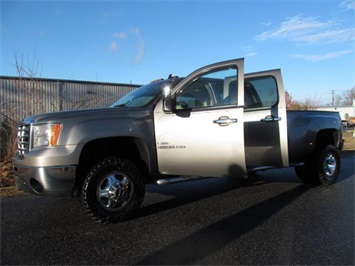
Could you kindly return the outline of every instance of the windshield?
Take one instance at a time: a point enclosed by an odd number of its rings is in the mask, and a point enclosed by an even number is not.
[[[163,80],[156,82],[152,83],[142,86],[128,94],[123,97],[111,105],[110,107],[143,107],[148,105],[154,102],[162,93],[163,88],[167,86],[171,86],[172,80]]]

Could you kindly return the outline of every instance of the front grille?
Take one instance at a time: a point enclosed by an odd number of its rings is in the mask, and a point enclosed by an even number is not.
[[[31,128],[29,124],[20,124],[18,128],[17,140],[18,146],[18,153],[23,156],[29,152],[30,146],[30,128]]]

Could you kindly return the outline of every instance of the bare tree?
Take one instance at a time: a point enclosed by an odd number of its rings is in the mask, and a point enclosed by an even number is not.
[[[41,97],[43,93],[43,87],[38,79],[33,79],[39,75],[39,68],[40,62],[36,55],[35,51],[32,58],[28,57],[24,58],[23,53],[19,58],[15,53],[15,62],[14,66],[18,75],[18,79],[11,80],[17,90],[17,94],[20,101],[14,101],[14,99],[1,99],[0,106],[0,113],[1,117],[0,124],[0,165],[1,169],[0,182],[0,186],[6,186],[13,185],[14,181],[11,166],[12,157],[16,148],[16,143],[18,119],[18,115],[19,113],[24,116],[40,112],[43,109],[44,105],[43,97]],[[31,81],[24,80],[25,77]]]
[[[343,97],[342,96],[337,94],[338,95],[334,95],[333,98],[333,100],[332,101],[334,106],[341,106],[343,101]]]
[[[293,100],[292,95],[286,91],[286,108],[289,110],[314,110],[318,108],[320,106],[319,102],[320,101],[315,98],[308,98],[301,102],[302,101],[299,101]]]
[[[290,109],[290,108],[292,105],[292,95],[286,91],[285,94],[286,105],[286,109]]]
[[[60,111],[64,101],[65,103],[65,110],[72,109],[81,109],[98,106],[104,97],[104,95],[96,94],[86,94],[78,100],[70,101],[70,93],[66,100],[58,93],[51,94],[46,88],[46,84],[40,77],[40,61],[34,52],[33,57],[27,57],[15,55],[15,62],[14,66],[17,72],[17,77],[11,80],[14,90],[13,95],[8,98],[0,98],[0,166],[1,170],[0,181],[0,186],[13,185],[13,178],[10,178],[11,169],[3,170],[3,165],[7,166],[11,164],[12,157],[16,149],[17,126],[21,119],[25,117],[51,111]]]
[[[36,54],[36,50],[35,49],[32,58],[30,58],[28,54],[25,61],[24,56],[22,53],[20,59],[17,54],[14,55],[15,59],[15,66],[18,78],[19,77],[39,77],[41,76],[40,69],[40,61]]]
[[[348,105],[352,106],[353,102],[353,101],[355,98],[355,86],[345,92],[343,103],[344,106],[350,106]]]

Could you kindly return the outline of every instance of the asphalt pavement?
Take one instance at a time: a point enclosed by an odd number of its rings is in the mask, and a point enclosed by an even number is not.
[[[82,209],[78,199],[48,198],[29,195],[21,195],[1,198],[1,265],[182,265],[192,264],[207,265],[288,265],[292,264],[313,265],[355,265],[354,202],[355,156],[354,152],[342,152],[342,172],[337,183],[329,187],[309,187],[298,180],[292,168],[266,171],[258,173],[250,182],[232,183],[227,179],[209,179],[165,186],[147,185],[147,192],[143,205],[134,217],[126,222],[106,225],[92,220]]]

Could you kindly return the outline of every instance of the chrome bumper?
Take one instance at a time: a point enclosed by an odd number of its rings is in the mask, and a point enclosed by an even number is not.
[[[30,192],[30,193],[38,195],[64,197],[71,196],[73,191],[75,180],[76,166],[45,167],[29,167],[17,166],[15,163],[14,169],[16,184],[18,189]]]

